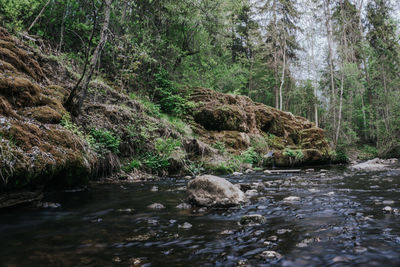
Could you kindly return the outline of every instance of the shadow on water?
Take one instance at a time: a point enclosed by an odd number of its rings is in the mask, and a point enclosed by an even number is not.
[[[393,210],[400,207],[400,171],[390,171],[375,173],[351,173],[345,170],[331,169],[326,173],[318,171],[309,173],[283,174],[267,174],[259,173],[227,178],[234,183],[242,183],[258,191],[249,205],[229,209],[189,210],[180,210],[175,207],[185,200],[185,180],[174,179],[144,184],[110,185],[95,186],[88,190],[47,193],[45,201],[62,204],[59,208],[25,207],[0,212],[0,257],[2,266],[153,266],[349,266],[400,266],[400,215],[393,212],[384,213],[383,208],[389,205]],[[240,217],[247,214],[261,214],[268,219],[263,225],[239,226]],[[151,210],[147,206],[153,203],[161,203],[167,208],[159,210]],[[299,197],[298,201],[285,201],[288,196]],[[159,187],[157,192],[150,191],[153,186]]]

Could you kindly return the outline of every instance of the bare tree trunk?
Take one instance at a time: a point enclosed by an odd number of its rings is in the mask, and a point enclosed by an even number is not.
[[[248,94],[249,98],[251,98],[252,88],[252,75],[253,69],[254,59],[252,56],[250,64],[249,83],[249,87],[248,91],[249,90]]]
[[[314,85],[314,118],[316,127],[319,127],[318,114],[318,101],[317,90],[317,86]],[[313,69],[315,73],[316,71],[315,55],[314,50],[314,34],[312,37],[311,44],[312,59]]]
[[[77,111],[79,114],[82,107],[83,103],[83,102],[86,97],[90,81],[95,69],[100,56],[103,49],[107,41],[108,37],[108,33],[109,29],[108,30],[110,20],[111,2],[113,0],[105,0],[105,7],[104,5],[105,16],[103,25],[100,37],[100,40],[93,54],[89,67],[89,72],[84,81],[82,88],[82,93],[79,99],[78,105],[77,107]]]
[[[333,129],[336,129],[336,93],[334,81],[333,57],[332,44],[332,31],[331,18],[331,14],[329,4],[330,6],[330,0],[324,0],[324,10],[326,18],[326,24],[325,22],[327,32],[329,60],[330,75],[331,85],[331,93],[332,97],[330,105],[331,105],[330,109],[331,109],[333,116]]]
[[[82,81],[85,76],[89,62],[89,57],[91,48],[91,44],[94,37],[94,34],[97,22],[97,14],[95,6],[94,0],[91,1],[93,13],[93,25],[92,29],[87,48],[86,47],[85,58],[85,62],[81,76],[71,91],[69,95],[67,100],[65,101],[64,105],[68,111],[69,111],[74,115],[78,115],[76,111],[76,108],[74,104],[74,99],[78,93],[78,90],[80,85]]]
[[[283,108],[283,101],[282,90],[284,83],[285,74],[286,62],[286,42],[284,41],[282,52],[283,54],[283,63],[282,70],[281,83],[279,89],[279,109],[282,110]]]
[[[278,78],[278,65],[277,44],[276,37],[275,35],[274,44],[274,70],[275,86],[274,84],[275,90],[275,108],[278,109],[279,109],[279,90],[277,82]],[[276,6],[276,0],[273,0],[273,5],[272,7],[273,11],[273,15],[274,27],[276,30],[277,25]]]
[[[340,131],[341,126],[342,110],[343,100],[344,82],[344,75],[343,64],[342,67],[341,78],[340,95],[339,113],[338,116],[338,124],[335,137],[335,142],[334,144],[336,148],[338,142]]]
[[[28,32],[30,31],[32,27],[36,24],[37,21],[41,16],[46,8],[49,4],[51,0],[48,0],[39,13],[30,26],[27,31]]]
[[[60,35],[60,39],[57,51],[59,53],[61,53],[62,49],[63,41],[64,37],[65,25],[65,21],[67,14],[68,7],[69,1],[67,1],[65,7],[63,16],[61,26]]]

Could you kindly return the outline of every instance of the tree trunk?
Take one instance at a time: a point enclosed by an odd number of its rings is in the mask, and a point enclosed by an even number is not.
[[[63,40],[64,38],[65,24],[65,20],[67,15],[67,11],[69,2],[67,0],[65,7],[63,16],[61,26],[60,35],[60,39],[57,51],[59,53],[61,53],[62,49]]]
[[[317,86],[313,85],[314,87],[314,118],[316,127],[319,127],[318,114],[318,99],[317,90]],[[313,34],[312,36],[311,45],[312,59],[313,71],[316,72],[315,54],[314,47],[314,33],[311,34]]]
[[[89,72],[84,81],[82,88],[82,92],[80,96],[77,108],[77,112],[80,113],[81,107],[82,109],[83,102],[86,97],[90,81],[93,74],[102,51],[107,41],[108,37],[108,33],[109,29],[108,30],[110,20],[111,2],[113,0],[105,0],[105,4],[104,8],[105,16],[103,25],[100,37],[100,40],[93,54],[89,67]]]
[[[332,36],[331,14],[329,4],[330,6],[330,0],[324,0],[324,10],[326,18],[326,24],[325,22],[327,33],[328,44],[329,64],[330,75],[331,89],[331,93],[332,97],[330,105],[330,108],[333,115],[333,129],[336,129],[336,93],[334,81],[334,70],[333,66],[332,37]]]
[[[344,83],[344,75],[343,64],[342,66],[341,80],[340,91],[340,101],[339,108],[337,128],[335,137],[335,141],[334,146],[336,147],[338,142],[340,131],[341,126],[342,110],[343,99]]]
[[[282,52],[283,54],[283,63],[282,70],[281,83],[279,89],[279,109],[282,110],[283,108],[283,100],[282,91],[284,83],[285,74],[286,62],[286,42],[284,41]]]
[[[27,31],[28,33],[31,29],[36,23],[37,21],[41,16],[46,8],[49,4],[51,0],[48,0],[39,13],[30,26]]]

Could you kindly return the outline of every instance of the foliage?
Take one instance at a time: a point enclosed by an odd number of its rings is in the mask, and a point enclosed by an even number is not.
[[[343,164],[348,163],[349,159],[346,152],[344,148],[340,147],[341,148],[337,148],[334,152],[333,150],[331,153],[332,162],[335,163]]]
[[[142,164],[141,163],[140,161],[136,159],[132,159],[130,162],[122,166],[121,169],[126,172],[131,172],[135,169],[136,169],[140,168]]]
[[[147,152],[143,158],[142,163],[151,171],[159,173],[165,170],[169,167],[169,160],[175,150],[181,146],[181,141],[169,137],[168,139],[160,138],[155,139],[155,152]]]
[[[262,160],[261,156],[257,153],[253,147],[249,147],[247,150],[241,153],[241,160],[243,163],[254,164],[254,165],[258,164]]]
[[[222,153],[225,153],[226,151],[225,143],[221,142],[222,141],[219,141],[215,142],[213,145],[212,143],[212,147],[216,149]]]
[[[289,148],[285,148],[283,152],[283,155],[288,157],[291,158],[292,158],[298,161],[304,158],[304,156],[303,152],[299,149],[293,150]]]
[[[120,153],[119,152],[120,140],[119,138],[114,136],[110,131],[102,129],[97,129],[93,128],[91,131],[91,135],[92,135],[96,143],[96,150],[100,155],[104,155],[106,151],[110,151],[116,154]]]
[[[368,145],[365,144],[362,148],[360,154],[359,153],[359,158],[363,160],[366,160],[374,158],[378,156],[378,152],[377,148],[372,146]]]
[[[240,170],[240,165],[238,161],[234,159],[223,162],[222,162],[218,164],[215,166],[211,167],[211,171],[216,174],[229,174]]]

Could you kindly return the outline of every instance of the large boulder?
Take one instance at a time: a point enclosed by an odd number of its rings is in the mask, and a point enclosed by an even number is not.
[[[238,205],[247,201],[245,195],[241,190],[225,179],[216,176],[208,175],[204,175],[195,178],[188,183],[188,187],[189,201],[196,205],[203,206],[234,206]]]
[[[350,166],[351,171],[381,171],[386,170],[390,168],[390,165],[397,163],[397,159],[390,159],[386,160],[377,158],[371,160],[357,164]]]

